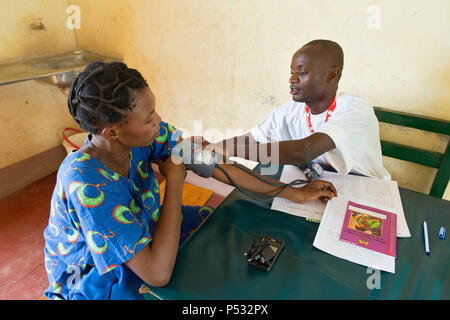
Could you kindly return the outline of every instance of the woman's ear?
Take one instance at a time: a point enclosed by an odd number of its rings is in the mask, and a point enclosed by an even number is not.
[[[114,126],[112,127],[106,127],[101,130],[101,135],[105,138],[109,140],[118,139],[118,128]]]

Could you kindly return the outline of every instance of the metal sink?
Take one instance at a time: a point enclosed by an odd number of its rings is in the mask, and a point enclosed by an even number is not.
[[[70,86],[78,74],[90,63],[96,61],[107,62],[122,61],[121,58],[110,57],[86,51],[79,50],[65,53],[29,58],[18,61],[5,64],[0,64],[0,85],[35,79],[62,87]]]
[[[71,86],[73,82],[76,78],[81,72],[83,70],[75,71],[69,71],[62,73],[55,74],[53,75],[40,78],[37,78],[36,80],[47,83],[55,85],[59,87],[67,87]]]
[[[67,69],[83,67],[92,61],[96,61],[95,57],[91,54],[86,52],[80,51],[75,51],[70,54],[66,54],[56,55],[48,57],[41,57],[28,60],[27,63],[32,65],[40,69],[55,70]]]

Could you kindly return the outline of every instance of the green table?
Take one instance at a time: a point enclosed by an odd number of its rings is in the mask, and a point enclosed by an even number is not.
[[[227,197],[204,224],[180,249],[170,283],[166,287],[158,288],[149,287],[162,299],[423,299],[450,299],[450,239],[440,240],[437,233],[441,225],[450,229],[450,202],[400,188],[400,193],[407,221],[411,234],[411,238],[398,238],[397,246],[396,273],[379,272],[379,289],[369,289],[367,284],[376,284],[377,273],[368,273],[368,268],[336,257],[323,252],[312,245],[319,224],[307,221],[303,218],[271,210],[270,206],[252,201],[236,190]],[[254,239],[267,235],[284,241],[285,246],[271,271],[267,273],[248,265],[244,255]],[[423,231],[423,220],[428,222],[431,256],[426,256],[424,252]],[[281,174],[281,166],[278,173],[270,177],[278,179]],[[146,299],[157,299],[150,294],[146,294]]]

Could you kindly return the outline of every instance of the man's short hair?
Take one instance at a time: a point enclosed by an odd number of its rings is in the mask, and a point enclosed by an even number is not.
[[[321,58],[323,62],[328,63],[330,68],[337,67],[342,71],[343,70],[344,58],[343,51],[340,45],[333,41],[329,40],[317,39],[319,40],[314,40],[307,43],[302,47],[307,47],[311,46],[318,47],[321,53]]]

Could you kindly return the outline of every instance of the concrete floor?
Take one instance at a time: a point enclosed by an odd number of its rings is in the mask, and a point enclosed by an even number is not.
[[[47,277],[44,265],[44,243],[43,232],[47,225],[50,211],[50,201],[56,180],[56,172],[11,195],[0,200],[0,299],[39,299],[48,285]]]

